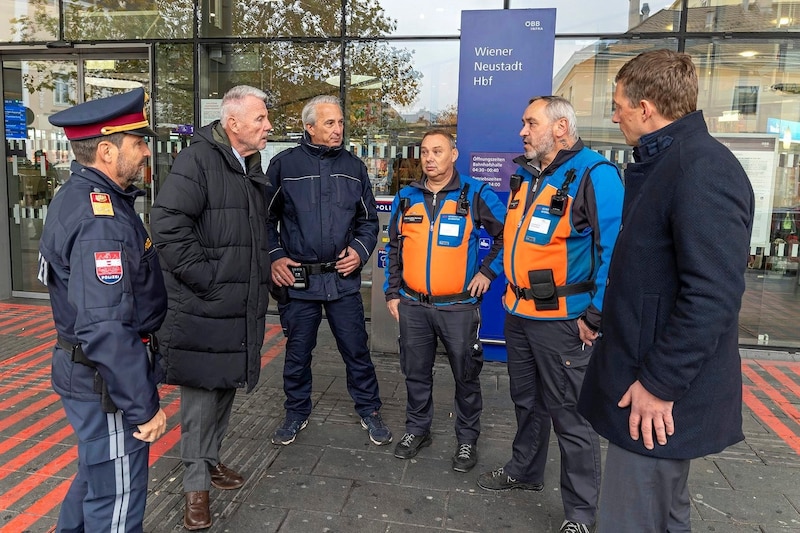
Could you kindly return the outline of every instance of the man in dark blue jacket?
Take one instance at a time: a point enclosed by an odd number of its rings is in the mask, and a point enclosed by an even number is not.
[[[132,184],[140,178],[150,152],[144,137],[155,135],[148,125],[143,88],[131,92],[81,104],[49,117],[52,125],[63,126],[75,155],[70,178],[52,199],[40,244],[39,279],[48,286],[58,338],[52,358],[52,382],[78,439],[78,472],[63,501],[56,528],[58,532],[95,531],[141,532],[147,493],[149,444],[161,436],[166,428],[166,415],[160,407],[157,386],[160,374],[147,344],[161,324],[166,311],[167,297],[156,251],[134,207],[135,199],[146,193]]]
[[[306,427],[312,406],[310,397],[312,388],[311,359],[323,308],[346,366],[348,390],[355,403],[355,408],[374,445],[390,444],[393,435],[382,421],[378,382],[369,351],[360,286],[360,272],[376,245],[379,226],[374,198],[364,162],[343,148],[343,116],[338,97],[318,96],[308,102],[301,113],[305,131],[299,146],[283,152],[272,159],[266,174],[275,190],[268,217],[272,280],[277,289],[282,327],[287,338],[284,368],[284,382],[286,418],[272,436],[272,443],[286,445],[294,441],[298,432]]]
[[[609,272],[600,337],[585,377],[578,410],[609,443],[599,506],[598,533],[690,531],[690,501],[687,484],[690,459],[714,453],[743,439],[741,363],[738,348],[738,320],[754,210],[754,196],[748,177],[732,152],[710,136],[701,111],[696,111],[698,81],[690,56],[665,49],[643,53],[625,64],[616,76],[614,123],[618,123],[627,143],[633,146],[635,162],[626,167],[622,223]]]

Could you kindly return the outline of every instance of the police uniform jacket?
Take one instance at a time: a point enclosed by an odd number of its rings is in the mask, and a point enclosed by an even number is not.
[[[455,172],[448,184],[435,194],[425,187],[424,179],[416,181],[401,189],[393,201],[387,249],[386,279],[384,289],[387,301],[403,296],[416,305],[419,299],[411,292],[437,296],[450,296],[465,292],[470,281],[479,271],[493,281],[502,270],[503,227],[505,215],[505,207],[488,184]],[[433,304],[442,308],[477,307],[479,300],[466,294],[461,299]],[[478,262],[482,226],[494,240],[483,260]],[[458,215],[458,207],[463,200],[469,203],[465,213]]]
[[[270,278],[270,267],[265,226],[268,191],[259,152],[246,157],[246,172],[233,152],[222,126],[217,121],[196,131],[191,144],[179,153],[152,209],[151,226],[154,241],[159,253],[169,296],[169,310],[158,337],[165,357],[166,382],[206,389],[246,387],[249,392],[257,384],[260,373],[260,351],[263,344]]]
[[[304,264],[332,263],[350,245],[359,256],[363,266],[376,246],[379,227],[375,202],[366,168],[363,162],[341,146],[333,147],[313,145],[306,131],[299,145],[274,156],[267,170],[267,177],[276,192],[269,207],[268,229],[271,261],[286,257]],[[289,289],[289,297],[297,299],[332,301],[359,291],[361,286],[360,269],[346,277],[341,277],[335,271],[309,275],[307,290]]]
[[[709,135],[702,113],[698,110],[642,138],[625,172],[626,186],[623,213],[623,229],[619,234],[609,275],[602,324],[603,337],[598,341],[586,374],[578,409],[601,435],[621,448],[643,455],[671,459],[689,459],[715,453],[743,439],[741,365],[738,344],[738,318],[748,255],[755,199],[748,177],[732,153]],[[636,380],[659,399],[673,401],[674,435],[668,436],[666,445],[647,450],[641,442],[630,439],[628,425],[630,410],[617,407],[619,400]]]
[[[134,207],[134,199],[146,193],[132,185],[125,191],[98,170],[72,162],[70,179],[62,186],[49,205],[48,214],[39,246],[41,256],[40,279],[45,280],[50,294],[54,320],[58,335],[71,345],[80,344],[85,355],[97,368],[71,361],[71,354],[58,346],[54,350],[52,365],[52,383],[56,392],[63,397],[83,401],[100,402],[100,395],[94,390],[95,375],[98,371],[107,385],[110,397],[129,423],[134,425],[146,423],[158,412],[157,374],[150,361],[142,336],[158,330],[166,311],[167,297],[155,249]]]

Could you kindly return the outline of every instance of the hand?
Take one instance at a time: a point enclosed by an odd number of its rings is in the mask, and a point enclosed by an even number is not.
[[[489,278],[480,272],[475,274],[475,275],[467,286],[467,290],[472,297],[479,297],[483,295],[489,289],[491,282]]]
[[[275,285],[280,286],[290,286],[294,284],[294,276],[288,266],[300,266],[301,264],[287,257],[283,257],[272,262],[271,269],[272,280]]]
[[[399,307],[400,299],[398,298],[387,301],[387,307],[391,316],[395,318],[395,320],[399,322]]]
[[[618,407],[623,408],[630,406],[631,410],[629,417],[629,434],[633,440],[638,440],[641,433],[645,448],[651,451],[654,447],[653,434],[655,430],[657,442],[661,445],[666,445],[668,436],[674,435],[674,421],[672,415],[673,401],[665,401],[653,395],[637,380],[629,388],[618,403]]]
[[[598,339],[600,335],[599,332],[595,332],[590,329],[587,325],[582,317],[577,318],[577,323],[579,331],[579,335],[582,342],[588,346],[592,346],[594,341]]]
[[[139,431],[133,433],[133,436],[139,440],[151,443],[155,441],[163,435],[166,429],[166,416],[163,410],[160,407],[158,411],[148,422],[137,426]]]
[[[345,256],[338,260],[337,261],[335,267],[338,273],[342,276],[347,276],[352,273],[361,266],[361,258],[352,247],[348,246],[345,252]]]

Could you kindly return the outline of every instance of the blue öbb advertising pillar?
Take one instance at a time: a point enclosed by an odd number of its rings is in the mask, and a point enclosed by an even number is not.
[[[531,97],[551,94],[552,82],[556,9],[521,9],[516,10],[483,10],[462,12],[457,136],[459,155],[456,165],[458,171],[489,183],[503,202],[507,203],[509,192],[509,178],[519,166],[512,161],[524,151],[519,135],[522,113]],[[503,339],[504,308],[501,300],[506,281],[501,274],[484,297],[481,309],[483,322],[480,334],[487,360],[507,360]],[[484,232],[481,241],[482,258],[491,247],[491,238]]]

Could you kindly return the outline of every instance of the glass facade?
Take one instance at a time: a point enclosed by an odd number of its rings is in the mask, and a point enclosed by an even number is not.
[[[800,346],[800,332],[792,325],[800,316],[800,233],[800,40],[794,32],[800,27],[800,1],[734,0],[608,0],[600,9],[594,0],[313,0],[198,0],[86,0],[0,0],[0,8],[11,15],[0,20],[0,59],[5,125],[2,144],[6,161],[0,194],[9,211],[0,223],[0,297],[44,295],[35,278],[36,245],[49,200],[66,175],[71,153],[61,131],[50,126],[46,117],[64,107],[142,85],[151,95],[151,121],[160,136],[152,141],[153,157],[141,184],[149,191],[138,208],[144,220],[175,155],[190,142],[193,129],[217,118],[220,98],[228,88],[244,82],[268,92],[274,130],[265,152],[266,159],[297,142],[303,131],[299,112],[311,96],[337,94],[344,101],[347,147],[366,162],[376,195],[393,195],[401,185],[420,176],[419,143],[423,132],[432,125],[456,130],[458,120],[459,36],[462,10],[557,8],[554,66],[551,89],[575,104],[580,136],[588,145],[623,167],[632,156],[610,114],[614,75],[626,60],[645,50],[666,47],[691,53],[700,74],[700,102],[710,130],[734,151],[749,173],[758,202],[741,321],[741,344],[793,349]],[[521,113],[525,102],[509,103],[509,113]]]

